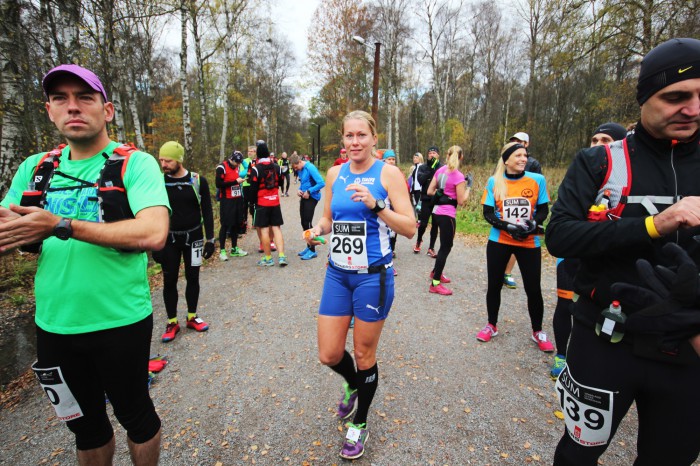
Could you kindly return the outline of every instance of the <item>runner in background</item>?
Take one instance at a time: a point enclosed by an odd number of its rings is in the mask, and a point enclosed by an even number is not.
[[[389,165],[396,166],[396,155],[394,149],[386,149],[382,155],[382,160]],[[389,230],[390,246],[392,253],[392,257],[396,259],[396,254],[395,249],[397,238],[397,234],[393,230]],[[394,276],[397,276],[398,274],[396,266],[394,264],[393,270]]]
[[[507,263],[512,254],[516,256],[519,265],[527,298],[527,305],[532,327],[532,339],[543,352],[551,352],[555,349],[542,329],[544,309],[541,287],[541,253],[538,227],[547,219],[549,198],[546,189],[546,182],[544,176],[524,171],[527,160],[527,152],[523,145],[512,141],[503,147],[495,173],[488,181],[482,197],[483,215],[492,226],[486,250],[488,285],[486,299],[488,318],[488,323],[476,336],[477,340],[487,342],[498,335],[497,325],[503,284],[503,274]]]
[[[432,215],[433,202],[433,198],[427,194],[427,190],[436,170],[442,166],[439,160],[439,149],[435,146],[428,148],[428,161],[418,167],[418,171],[417,178],[421,188],[419,223],[417,240],[414,249],[414,253],[420,253],[423,236],[430,220]],[[430,241],[429,248],[426,254],[432,258],[438,257],[434,250],[438,235],[438,229],[433,220],[430,235]]]
[[[411,195],[411,199],[416,215],[417,222],[418,220],[419,212],[415,209],[419,205],[421,193],[421,185],[417,178],[418,170],[421,165],[424,161],[422,153],[416,152],[413,157],[413,164],[410,170],[407,180],[408,188]]]
[[[341,147],[340,151],[340,155],[334,162],[333,166],[339,165],[348,162],[349,160],[347,156],[346,149]]]
[[[531,156],[529,149],[529,135],[524,132],[516,132],[509,140],[509,142],[516,142],[522,144],[526,149],[528,154],[527,161],[525,168],[525,171],[533,173],[542,174],[542,170],[541,165],[538,160]],[[515,265],[516,260],[515,256],[511,256],[506,267],[503,280],[506,287],[514,290],[517,286],[515,281],[512,277],[512,271]]]
[[[281,157],[276,161],[280,167],[281,174],[280,183],[280,193],[286,197],[290,197],[288,193],[290,186],[291,182],[290,173],[290,163],[286,152],[282,152]],[[286,182],[286,188],[285,185],[285,180]]]
[[[291,167],[299,174],[300,184],[297,194],[300,199],[300,216],[302,231],[309,230],[313,224],[313,218],[316,206],[321,197],[321,191],[325,186],[325,182],[315,166],[310,162],[302,160],[298,155],[294,154],[290,160]],[[309,260],[317,257],[316,249],[314,245],[307,245],[307,247],[298,254],[302,260]]]
[[[347,422],[348,432],[339,456],[348,459],[355,459],[363,455],[369,436],[367,420],[370,406],[378,385],[379,378],[376,352],[384,323],[394,299],[394,277],[390,270],[392,266],[391,250],[388,246],[388,227],[410,239],[415,232],[415,222],[403,175],[398,168],[390,166],[375,158],[373,152],[377,139],[375,122],[367,112],[355,111],[345,116],[342,128],[342,137],[351,162],[330,168],[326,177],[327,183],[323,215],[312,229],[312,236],[306,240],[309,245],[321,244],[313,238],[331,233],[329,244],[330,253],[318,316],[318,344],[320,361],[342,376],[345,382],[337,413],[342,420],[349,419],[356,411],[352,422]],[[356,360],[344,349],[352,315],[357,317],[353,335],[353,343]]]
[[[235,151],[231,156],[216,167],[216,185],[220,194],[220,231],[219,235],[220,251],[220,260],[227,261],[226,242],[227,235],[231,236],[231,248],[230,253],[232,257],[245,257],[248,253],[237,246],[238,237],[240,232],[238,228],[245,227],[244,221],[247,216],[246,204],[243,197],[242,184],[248,174],[243,165],[243,156],[241,152]]]
[[[213,217],[210,193],[207,181],[203,176],[187,170],[183,164],[185,152],[184,147],[175,141],[168,141],[161,146],[159,153],[159,159],[172,211],[168,239],[163,249],[153,253],[154,259],[161,264],[163,275],[163,297],[168,319],[166,329],[161,338],[163,342],[173,341],[180,330],[177,315],[178,291],[177,286],[181,260],[184,260],[186,284],[185,294],[187,309],[186,327],[201,332],[208,330],[209,325],[197,316],[197,309],[200,290],[199,273],[203,260],[211,257],[215,251]],[[202,224],[206,233],[206,243],[203,235]]]
[[[434,198],[433,218],[434,226],[439,227],[440,237],[440,247],[434,267],[430,274],[430,281],[429,292],[444,295],[451,295],[452,291],[444,286],[443,283],[451,283],[450,279],[443,274],[447,258],[452,248],[456,229],[456,213],[457,207],[463,205],[468,199],[472,183],[470,175],[468,179],[459,171],[459,166],[463,158],[462,148],[458,146],[453,146],[448,149],[447,156],[447,165],[440,167],[436,172],[426,192]]]

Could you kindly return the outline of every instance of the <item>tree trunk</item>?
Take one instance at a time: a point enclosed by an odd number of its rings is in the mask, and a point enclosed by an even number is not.
[[[208,117],[207,106],[207,102],[205,89],[204,62],[202,57],[201,42],[198,31],[197,8],[196,2],[193,0],[190,6],[192,25],[193,37],[195,48],[195,54],[199,84],[198,88],[199,90],[198,95],[200,103],[201,115],[201,126],[202,148],[203,154],[208,154],[209,150],[208,130],[207,121]]]
[[[180,82],[182,97],[182,107],[184,146],[187,158],[189,159],[192,153],[192,135],[190,117],[190,111],[189,94],[187,78],[187,17],[188,15],[187,0],[181,0],[181,41],[180,64]]]
[[[17,44],[19,43],[20,7],[18,0],[0,0],[0,14],[4,20],[0,25],[0,91],[2,95],[0,99],[0,198],[2,198],[9,187],[12,176],[19,163],[26,154],[22,154],[23,148],[23,139],[22,116],[24,112],[24,101],[19,70],[19,64],[15,60],[20,57],[16,52]]]
[[[145,145],[141,129],[141,124],[136,102],[136,95],[134,91],[134,86],[127,86],[127,90],[129,101],[128,105],[132,118],[133,122],[136,141],[136,146],[140,149],[145,150]]]

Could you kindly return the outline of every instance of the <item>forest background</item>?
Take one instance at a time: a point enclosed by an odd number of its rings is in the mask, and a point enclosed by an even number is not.
[[[607,120],[629,125],[638,117],[635,89],[640,57],[669,37],[700,37],[700,0],[519,0],[515,1],[411,0],[320,0],[308,30],[276,28],[270,1],[252,0],[0,0],[0,197],[4,194],[19,163],[29,154],[50,149],[62,141],[45,114],[40,81],[45,72],[59,63],[78,63],[94,70],[101,78],[118,112],[110,130],[115,140],[128,141],[155,155],[161,143],[175,138],[185,144],[188,168],[206,173],[235,149],[241,150],[258,139],[265,139],[272,151],[320,152],[321,168],[338,156],[341,117],[352,109],[369,109],[372,91],[374,42],[381,42],[379,108],[380,147],[396,149],[400,162],[409,163],[412,155],[436,144],[445,152],[451,144],[461,145],[472,165],[494,165],[500,147],[516,130],[530,133],[532,154],[546,166],[567,166],[577,148],[585,146],[593,128]],[[308,35],[308,61],[299,69],[289,38],[297,33]],[[165,30],[180,31],[180,44],[166,43]],[[305,76],[303,85],[291,85],[290,75]],[[299,97],[311,89],[318,89],[306,103]],[[355,43],[352,36],[365,37],[368,47]]]

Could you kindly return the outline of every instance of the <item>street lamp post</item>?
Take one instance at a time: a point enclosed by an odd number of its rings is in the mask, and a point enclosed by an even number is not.
[[[318,149],[316,153],[316,166],[319,166],[320,162],[321,138],[320,140],[320,125],[319,125],[315,123],[311,122],[309,123],[317,128],[317,149]]]
[[[373,83],[372,106],[371,115],[377,125],[378,101],[379,75],[380,56],[380,52],[381,42],[375,42],[374,66],[373,75]],[[352,40],[362,45],[366,45],[364,38],[357,36],[353,36]]]

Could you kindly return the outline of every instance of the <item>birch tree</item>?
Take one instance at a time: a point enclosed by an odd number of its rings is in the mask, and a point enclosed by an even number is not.
[[[24,112],[24,102],[21,83],[19,56],[15,51],[21,39],[19,34],[20,16],[20,0],[0,0],[0,14],[3,20],[0,24],[0,150],[0,197],[4,197],[12,175],[25,154],[23,154],[23,134],[21,117]]]

